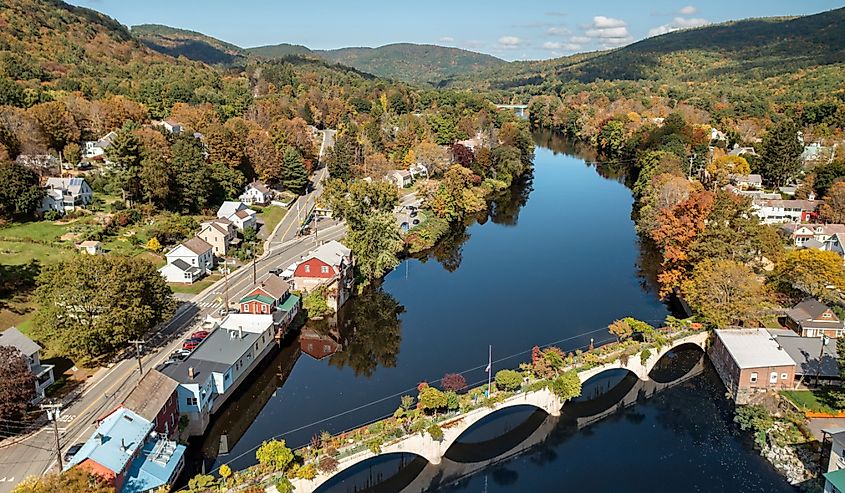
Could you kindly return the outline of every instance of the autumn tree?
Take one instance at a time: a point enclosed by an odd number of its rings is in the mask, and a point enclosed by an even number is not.
[[[322,206],[331,209],[333,217],[347,221],[351,229],[361,229],[366,217],[379,212],[391,213],[398,204],[399,200],[398,192],[394,184],[384,181],[370,181],[358,180],[348,184],[337,178],[332,178],[325,183],[322,194],[319,201]]]
[[[467,383],[465,378],[461,374],[453,373],[447,373],[441,380],[441,384],[442,388],[446,391],[459,392],[463,390],[467,387]]]
[[[845,182],[835,182],[829,189],[824,199],[824,203],[820,206],[819,210],[821,218],[826,222],[831,223],[841,223],[845,222]]]
[[[633,330],[626,320],[616,320],[608,326],[608,331],[617,338],[617,341],[621,341],[626,339],[633,334]]]
[[[421,164],[426,167],[430,175],[439,175],[445,172],[448,168],[450,164],[450,160],[449,151],[446,147],[435,144],[429,141],[423,141],[416,146],[413,150],[415,154],[415,164]]]
[[[464,217],[468,213],[477,212],[486,207],[483,199],[471,189],[472,171],[459,165],[453,165],[448,170],[441,181],[429,204],[434,212],[440,217],[451,222]]]
[[[617,119],[611,119],[604,124],[601,128],[598,139],[598,150],[611,159],[619,157],[625,142],[624,129],[624,123]]]
[[[9,218],[14,215],[28,215],[36,211],[40,204],[45,191],[39,185],[39,179],[37,173],[30,169],[14,162],[0,162],[0,180],[4,185],[0,190],[0,217]]]
[[[424,411],[432,411],[436,413],[437,410],[445,408],[447,405],[447,397],[443,392],[433,387],[425,386],[419,392],[418,399],[419,407]]]
[[[132,339],[139,338],[160,322],[171,316],[175,307],[172,292],[154,266],[146,260],[119,256],[90,256],[86,255],[46,266],[39,275],[36,296],[38,307],[31,332],[35,339],[45,344],[51,354],[62,354],[84,363],[121,349]]]
[[[47,139],[47,143],[49,147],[59,152],[68,144],[72,142],[77,142],[80,138],[80,130],[75,119],[64,103],[60,101],[49,102],[37,104],[29,108],[28,112],[38,123],[41,130]]]
[[[286,470],[294,460],[294,454],[286,445],[285,440],[271,440],[262,442],[261,446],[256,451],[256,458],[260,465],[274,472],[282,472]]]
[[[764,286],[748,265],[727,259],[707,259],[698,263],[693,270],[690,278],[683,283],[681,289],[691,307],[708,321],[721,328],[731,325],[748,325],[757,322],[769,304],[769,296]]]
[[[67,493],[114,493],[114,488],[103,478],[94,474],[83,468],[74,467],[66,471],[58,473],[48,473],[42,476],[30,476],[14,487],[12,493],[54,493],[58,492]]]
[[[689,254],[691,246],[699,234],[704,230],[705,222],[713,207],[714,199],[713,194],[706,192],[699,192],[692,195],[685,201],[680,203],[671,209],[664,209],[657,216],[657,227],[649,233],[657,246],[663,258],[658,275],[658,280],[661,284],[660,295],[666,296],[685,279],[689,268],[690,260]]]
[[[748,175],[751,171],[750,166],[746,159],[740,156],[725,155],[716,158],[710,163],[705,168],[708,174],[710,181],[714,188],[720,187],[728,183],[730,175]]]
[[[804,150],[798,139],[798,127],[794,121],[786,119],[778,123],[767,132],[763,139],[760,157],[763,175],[766,180],[776,185],[783,185],[796,176],[801,168],[800,156]]]
[[[796,290],[817,298],[833,301],[839,299],[839,292],[845,289],[845,267],[840,256],[835,252],[812,249],[801,249],[787,252],[776,266],[771,278],[781,290]]]
[[[449,147],[449,151],[451,155],[452,162],[459,164],[467,168],[471,168],[475,161],[475,155],[471,149],[461,144],[456,143]]]
[[[81,146],[75,142],[67,143],[62,151],[62,156],[65,162],[70,164],[75,165],[80,162],[82,155],[81,150]]]
[[[30,370],[28,360],[17,348],[9,346],[0,346],[0,419],[7,420],[20,420],[24,414],[30,402],[35,396],[35,377]]]

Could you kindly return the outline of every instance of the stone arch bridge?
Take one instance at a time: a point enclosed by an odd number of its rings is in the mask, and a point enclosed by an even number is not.
[[[378,455],[369,450],[363,450],[345,457],[340,460],[335,471],[330,473],[320,473],[312,480],[297,479],[292,480],[296,493],[312,493],[331,478],[360,463],[380,455],[403,453],[412,454],[425,458],[429,463],[435,465],[440,464],[450,446],[456,442],[462,434],[484,418],[505,408],[520,406],[532,406],[542,410],[552,416],[559,416],[563,404],[560,399],[548,389],[544,388],[540,390],[518,393],[492,406],[485,406],[451,418],[439,423],[444,435],[441,441],[434,440],[427,433],[423,434],[416,433],[403,436],[383,445]],[[643,362],[638,354],[629,357],[624,365],[620,359],[589,369],[577,372],[582,383],[604,372],[615,369],[627,369],[644,382],[650,381],[649,374],[661,358],[670,351],[684,345],[696,345],[704,351],[709,334],[703,331],[675,339],[658,351],[653,351],[650,357]],[[268,491],[275,493],[275,487],[269,487]],[[600,418],[592,417],[591,422]]]

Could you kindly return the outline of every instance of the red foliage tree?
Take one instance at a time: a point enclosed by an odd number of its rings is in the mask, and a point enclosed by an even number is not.
[[[467,384],[465,378],[460,374],[454,373],[451,373],[444,375],[441,381],[441,387],[446,391],[452,391],[457,392],[462,390],[466,388]]]
[[[471,166],[475,159],[473,151],[464,145],[455,143],[450,147],[450,151],[453,162],[468,168]]]
[[[23,415],[34,396],[35,392],[34,382],[35,378],[29,368],[29,364],[18,349],[8,346],[0,346],[0,419],[18,419]]]

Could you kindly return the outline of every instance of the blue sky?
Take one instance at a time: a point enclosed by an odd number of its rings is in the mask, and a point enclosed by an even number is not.
[[[659,33],[721,21],[764,16],[809,14],[841,7],[843,0],[710,0],[706,2],[695,0],[670,1],[602,0],[591,1],[493,0],[364,1],[326,0],[315,2],[283,0],[146,0],[142,2],[122,0],[71,0],[74,4],[86,6],[108,14],[126,25],[154,23],[198,31],[244,47],[281,43],[302,44],[314,49],[327,49],[351,46],[377,46],[398,42],[428,43],[459,47],[490,54],[506,59],[542,59],[622,45]]]

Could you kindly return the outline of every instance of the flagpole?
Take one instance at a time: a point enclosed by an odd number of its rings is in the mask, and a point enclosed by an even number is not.
[[[489,345],[488,356],[488,364],[487,368],[488,378],[487,397],[489,398],[491,391],[492,364],[492,345]]]

